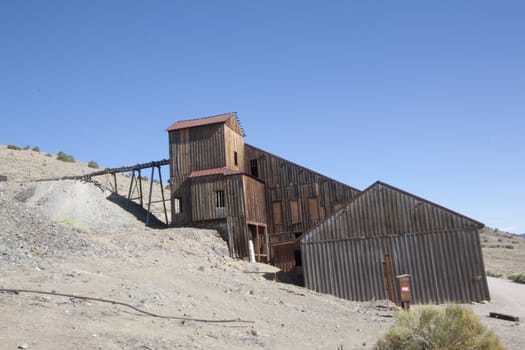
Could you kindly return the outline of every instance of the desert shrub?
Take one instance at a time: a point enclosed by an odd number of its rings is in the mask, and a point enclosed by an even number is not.
[[[513,249],[516,248],[512,245],[505,245],[504,248],[509,249]]]
[[[89,161],[88,166],[88,167],[98,169],[96,168],[100,168],[99,167],[98,163],[92,160],[93,161]]]
[[[59,152],[57,156],[57,160],[63,161],[66,162],[70,162],[74,163],[75,161],[74,157],[63,152]]]
[[[507,273],[503,271],[495,269],[487,269],[486,271],[486,275],[491,277],[500,278],[506,277]]]
[[[24,150],[28,150],[31,148],[29,147],[31,146],[27,145],[22,149]]]
[[[36,146],[34,147],[33,147],[32,151],[40,153],[38,152],[40,152],[40,148]]]
[[[21,150],[21,147],[15,145],[11,145],[11,144],[7,146],[8,149],[15,150]]]
[[[48,153],[45,155],[48,157],[52,157],[52,154]]]
[[[522,272],[518,273],[510,274],[509,279],[515,282],[525,284],[525,272]]]
[[[400,349],[415,350],[425,349],[442,350],[478,349],[487,350],[497,350],[504,349],[496,336],[485,328],[477,316],[469,309],[454,304],[443,309],[430,308],[423,308],[408,312],[400,311],[396,314],[396,320],[394,325],[376,345],[375,349],[380,350]]]

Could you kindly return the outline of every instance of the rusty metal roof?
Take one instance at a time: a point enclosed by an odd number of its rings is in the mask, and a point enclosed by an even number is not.
[[[190,176],[188,177],[193,178],[205,176],[212,175],[227,175],[236,174],[240,172],[227,168],[211,168],[213,169],[208,169],[196,171],[191,172]]]
[[[167,128],[167,131],[171,131],[176,130],[201,126],[214,124],[226,122],[228,120],[233,117],[235,118],[237,117],[235,112],[229,112],[231,113],[226,113],[218,115],[207,117],[187,120],[179,121]]]

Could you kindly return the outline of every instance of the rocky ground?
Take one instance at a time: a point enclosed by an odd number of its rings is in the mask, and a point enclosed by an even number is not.
[[[31,349],[235,349],[258,348],[286,349],[370,349],[393,322],[390,305],[387,301],[351,302],[275,281],[277,269],[272,266],[229,259],[227,247],[215,231],[186,228],[153,229],[145,227],[136,214],[125,210],[109,198],[110,194],[103,186],[76,181],[28,182],[36,174],[40,177],[64,176],[93,171],[83,164],[68,164],[36,152],[7,150],[3,145],[0,149],[0,175],[8,175],[8,182],[0,182],[0,289],[23,289],[61,293],[119,301],[148,312],[175,318],[161,318],[143,314],[126,306],[55,295],[22,293],[0,293],[0,329],[2,349],[26,348]],[[489,311],[504,310],[525,318],[525,306],[516,300],[516,295],[523,295],[523,286],[500,280],[490,279],[493,303],[471,306],[509,349],[520,349],[525,339],[522,324],[486,318]],[[235,320],[231,322],[207,322],[224,320]]]

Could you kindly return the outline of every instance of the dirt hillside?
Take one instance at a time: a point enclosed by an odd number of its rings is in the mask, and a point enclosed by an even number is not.
[[[393,321],[388,302],[379,300],[365,303],[351,302],[275,281],[276,268],[262,264],[254,264],[229,258],[226,244],[215,231],[186,228],[153,229],[145,227],[135,213],[124,210],[122,205],[113,201],[106,185],[75,181],[30,182],[35,179],[87,173],[94,170],[81,163],[65,163],[43,153],[10,150],[0,145],[0,175],[8,175],[8,182],[0,182],[0,288],[44,291],[120,301],[147,312],[175,318],[154,317],[122,305],[65,296],[24,293],[0,293],[0,319],[1,349],[243,349],[251,348],[294,349],[372,349],[377,339],[389,328]],[[522,325],[482,317],[485,323],[498,334],[509,349],[520,349],[525,339]],[[512,309],[512,301],[499,297],[516,286],[506,281],[492,296],[501,303],[472,306],[479,315],[487,315],[492,307]],[[126,176],[122,175],[122,191],[126,192]],[[513,310],[525,318],[522,308]]]

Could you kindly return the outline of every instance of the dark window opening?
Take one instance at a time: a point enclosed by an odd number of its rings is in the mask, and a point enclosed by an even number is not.
[[[257,177],[259,176],[258,169],[258,163],[257,159],[252,159],[254,160],[250,160],[250,165],[251,175],[255,177]]]
[[[237,152],[234,152],[234,165],[237,166],[238,166],[238,156]]]
[[[216,207],[219,208],[224,208],[225,206],[225,202],[224,191],[220,190],[221,191],[216,191]]]

